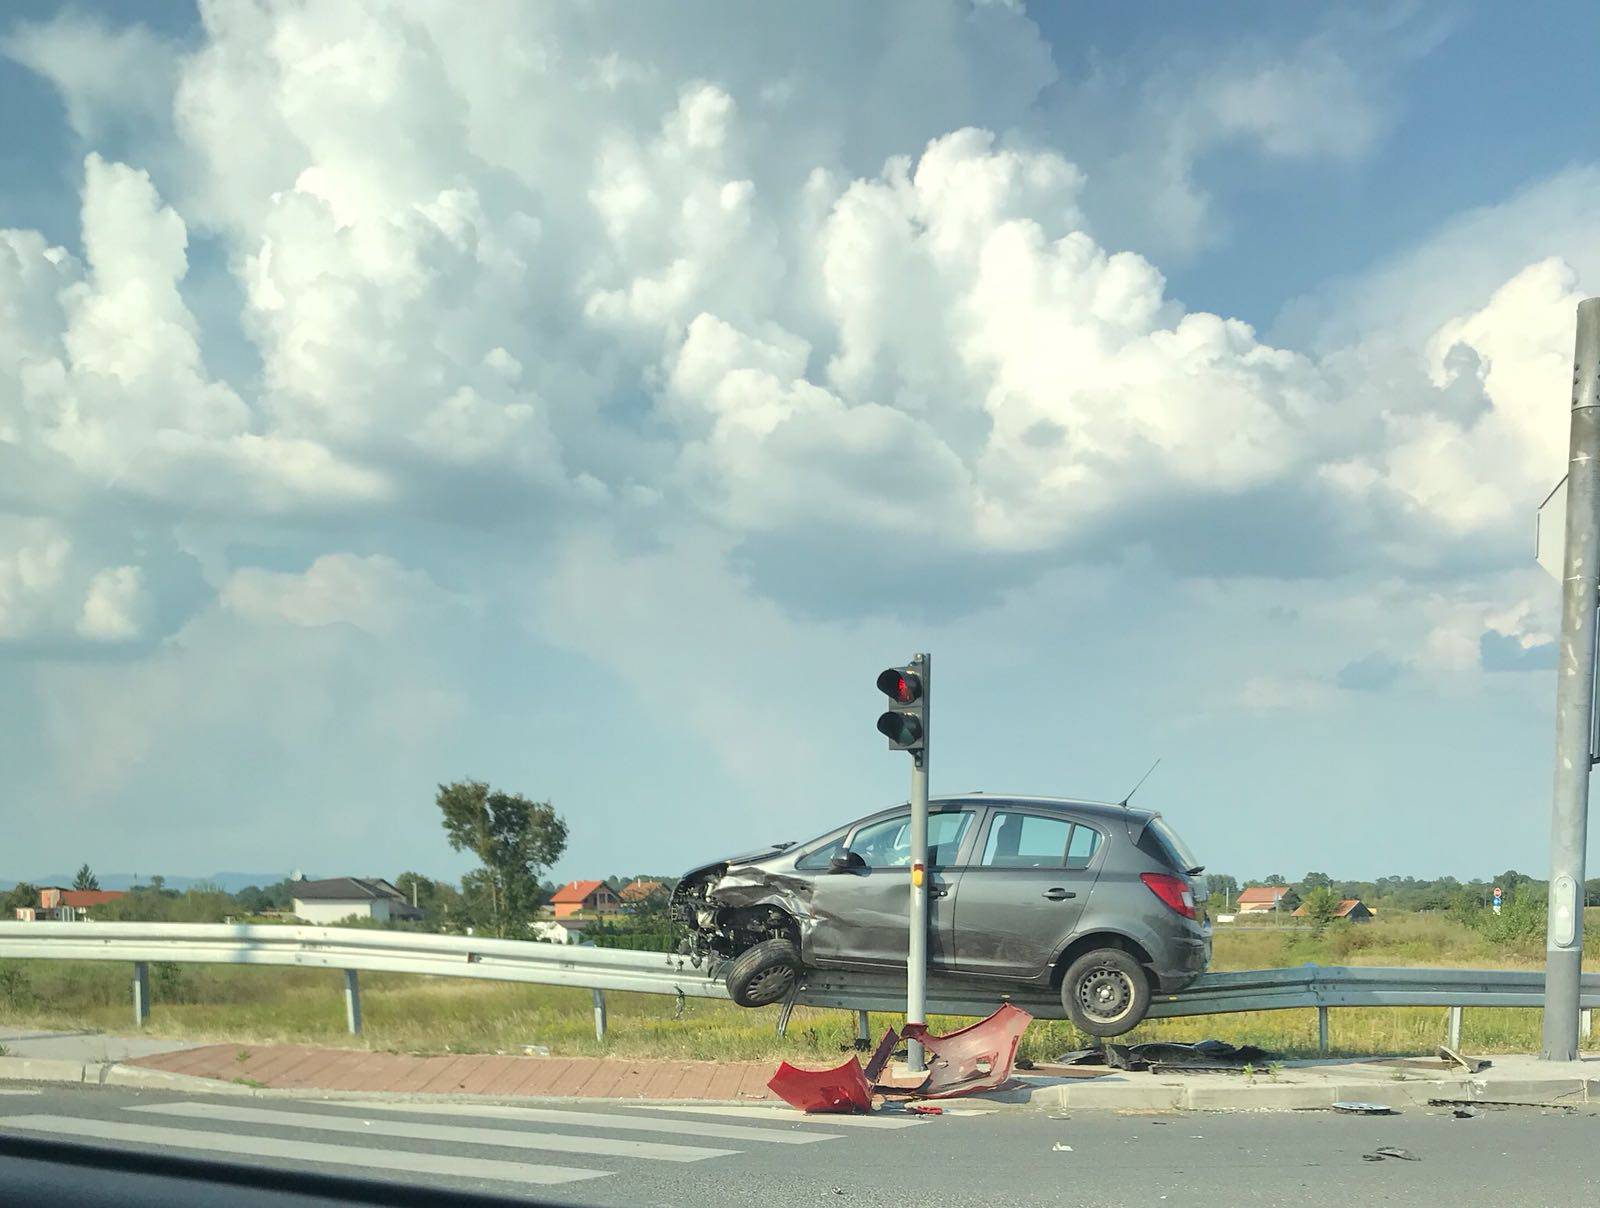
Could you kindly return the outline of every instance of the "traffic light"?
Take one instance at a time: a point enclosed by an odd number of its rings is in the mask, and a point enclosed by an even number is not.
[[[910,666],[886,669],[877,678],[877,687],[891,701],[891,708],[880,715],[876,728],[887,737],[891,749],[911,751],[915,759],[920,760],[926,748],[927,732],[927,696],[923,670],[916,663]]]

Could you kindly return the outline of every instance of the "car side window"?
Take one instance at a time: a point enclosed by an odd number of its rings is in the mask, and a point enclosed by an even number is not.
[[[1086,869],[1099,847],[1102,838],[1098,831],[1081,824],[1075,824],[1068,844],[1066,864],[1067,869]]]
[[[1069,843],[1074,826],[1064,819],[999,810],[992,817],[982,859],[983,866],[994,868],[1060,868],[1066,865]]]
[[[890,868],[909,867],[910,861],[909,814],[898,814],[893,817],[859,828],[850,844],[850,850],[861,857],[871,868]],[[972,810],[930,812],[928,832],[929,866],[936,868],[953,864],[975,817]]]
[[[843,836],[842,836],[800,857],[795,866],[797,870],[817,871],[829,869],[832,858],[845,850]]]
[[[967,833],[976,815],[972,810],[930,813],[928,838],[929,854],[929,866],[934,868],[947,867],[954,864]]]
[[[909,829],[909,815],[900,814],[865,826],[857,830],[849,846],[851,851],[862,858],[871,868],[905,867],[910,863]]]

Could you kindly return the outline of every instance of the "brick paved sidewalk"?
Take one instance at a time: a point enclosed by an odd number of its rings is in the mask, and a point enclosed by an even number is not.
[[[567,1096],[603,1099],[632,1099],[753,1101],[773,1099],[765,1084],[775,1071],[776,1063],[564,1058],[484,1055],[424,1056],[293,1045],[223,1045],[212,1045],[143,1057],[125,1063],[169,1072],[271,1088],[342,1091],[505,1096]]]

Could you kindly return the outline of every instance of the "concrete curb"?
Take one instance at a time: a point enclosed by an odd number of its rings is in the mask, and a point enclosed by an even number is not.
[[[1553,1107],[1600,1103],[1600,1079],[1556,1075],[1547,1079],[1497,1078],[1482,1076],[1388,1079],[1365,1077],[1327,1078],[1303,1082],[1225,1075],[1209,1075],[1186,1082],[1097,1079],[1034,1086],[1008,1095],[1009,1101],[1036,1108],[1123,1112],[1209,1111],[1286,1111],[1326,1109],[1341,1101],[1378,1102],[1398,1109],[1426,1107],[1431,1099]]]
[[[98,1072],[91,1076],[91,1069],[98,1070],[101,1063],[89,1063],[65,1059],[13,1057],[0,1057],[0,1081],[34,1081],[75,1083],[98,1082],[100,1078]]]

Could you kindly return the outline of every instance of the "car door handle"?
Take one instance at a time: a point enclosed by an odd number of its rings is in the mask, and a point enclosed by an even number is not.
[[[1059,887],[1055,887],[1044,891],[1042,895],[1046,899],[1054,901],[1061,901],[1077,897],[1076,893]]]

